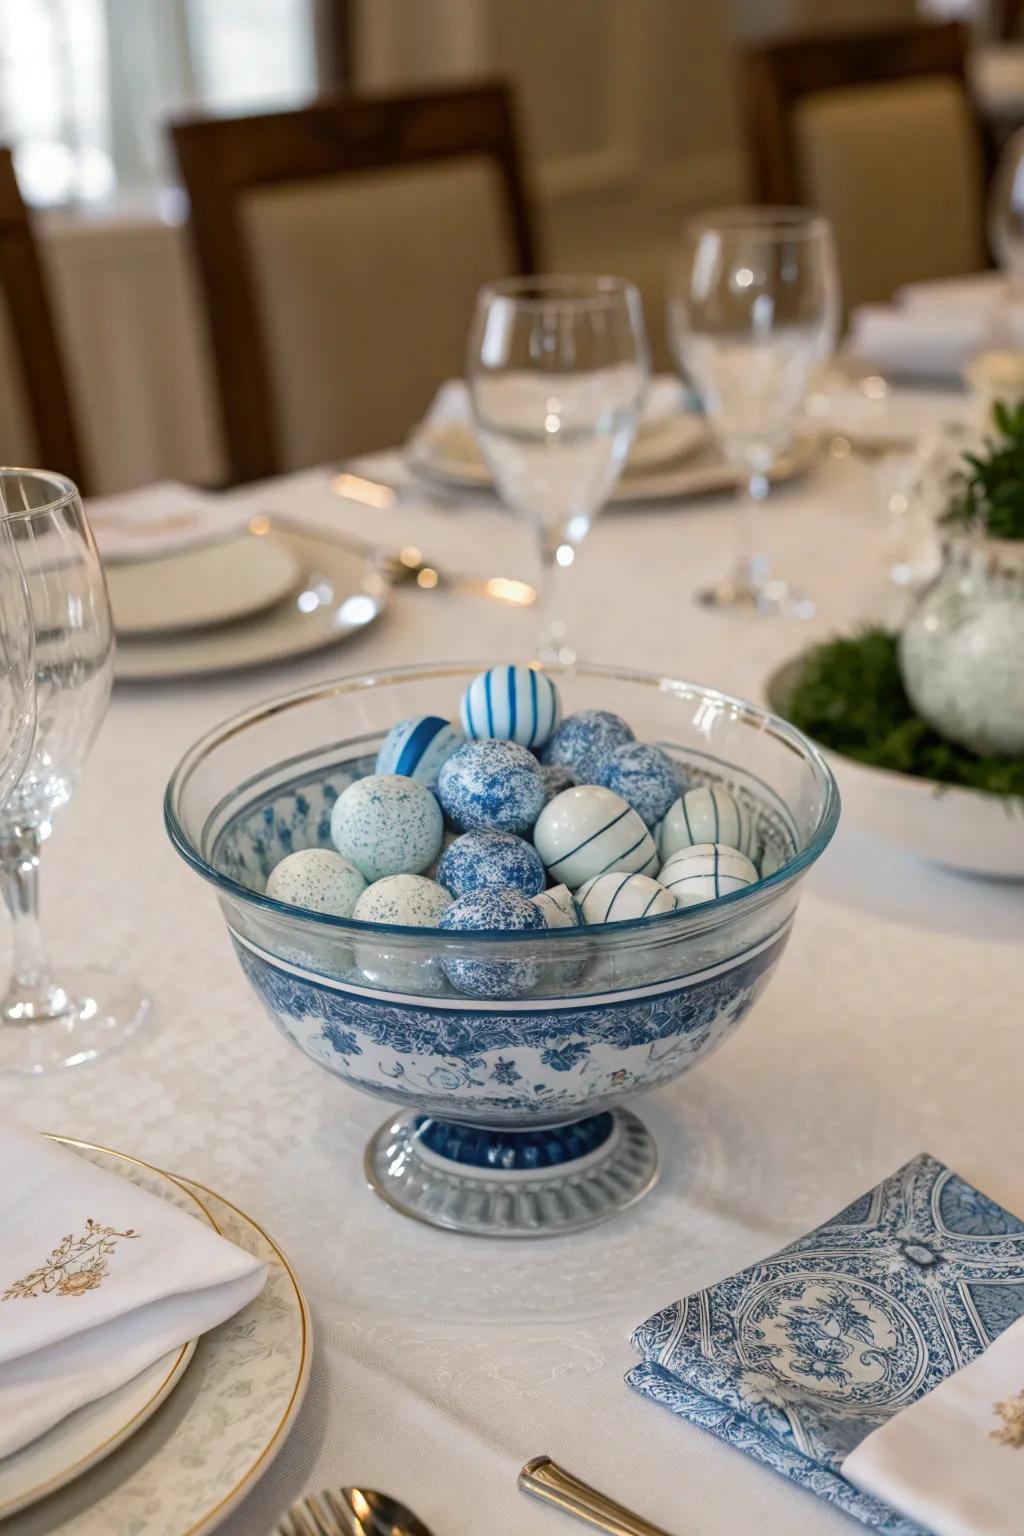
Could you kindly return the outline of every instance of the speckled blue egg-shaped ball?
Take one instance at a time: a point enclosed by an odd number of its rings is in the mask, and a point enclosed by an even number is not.
[[[660,748],[637,742],[629,742],[615,749],[600,766],[595,781],[621,795],[638,813],[649,828],[655,828],[680,794],[681,784],[678,768]]]
[[[492,668],[474,678],[463,695],[460,708],[460,720],[466,736],[471,739],[493,738],[513,741],[527,748],[538,748],[548,741],[559,722],[561,711],[559,694],[554,682],[540,668],[518,665],[506,665]]]
[[[671,805],[657,829],[658,849],[663,862],[681,848],[707,843],[718,843],[747,852],[752,832],[751,815],[726,789],[703,785],[689,789]]]
[[[380,936],[356,941],[355,957],[363,978],[375,988],[414,995],[435,995],[444,991],[446,983],[436,951],[423,945],[415,948],[382,932]],[[353,917],[369,924],[422,928],[438,928],[443,913],[451,903],[450,893],[434,881],[421,875],[399,874],[380,879],[367,888],[356,905]]]
[[[674,896],[679,907],[687,907],[713,900],[758,883],[757,871],[741,851],[718,843],[704,843],[680,849],[663,865],[658,874],[658,882]]]
[[[597,876],[579,889],[576,896],[587,924],[614,923],[656,916],[676,909],[676,900],[673,894],[652,878],[646,875],[613,873]]]
[[[557,764],[568,768],[577,784],[596,784],[601,767],[613,751],[635,739],[632,729],[622,718],[612,712],[598,709],[583,709],[569,716],[559,725],[541,755],[545,764]]]
[[[311,848],[293,852],[280,861],[271,872],[266,885],[266,894],[273,899],[292,906],[345,918],[351,917],[358,899],[366,888],[366,880],[354,863],[334,850]]]
[[[549,801],[566,789],[572,787],[576,782],[572,773],[565,765],[556,764],[541,764],[540,773],[545,789],[546,796]]]
[[[490,830],[477,830],[463,833],[451,843],[441,857],[437,871],[437,878],[456,898],[479,888],[503,886],[519,890],[527,897],[533,897],[543,890],[546,883],[546,872],[540,856],[532,845],[514,834]]]
[[[415,927],[435,927],[439,925],[440,917],[453,900],[450,892],[439,883],[421,875],[404,873],[385,877],[366,887],[356,903],[353,915],[357,920],[371,923]]]
[[[405,776],[373,774],[354,781],[338,796],[331,814],[331,839],[339,853],[351,860],[370,882],[399,873],[420,873],[432,863],[440,849],[444,827],[441,812],[434,794],[425,785]]]
[[[450,721],[437,716],[422,716],[400,722],[390,729],[379,751],[376,762],[376,773],[408,776],[430,787],[435,786],[440,769],[449,756],[467,739]]]
[[[564,884],[555,886],[532,897],[533,902],[541,912],[547,927],[552,929],[577,927],[583,925],[584,917],[579,904],[572,892]]]
[[[530,831],[545,803],[545,792],[538,762],[526,748],[510,741],[482,740],[465,743],[444,763],[438,778],[437,793],[446,816],[461,831],[484,829],[510,832],[522,835]]]
[[[541,912],[521,891],[506,888],[483,888],[457,898],[443,913],[439,925],[442,930],[454,933],[489,931],[529,933],[544,930],[545,923]],[[499,958],[497,953],[486,958],[473,959],[442,954],[442,967],[452,985],[470,996],[491,999],[510,999],[525,995],[538,983],[542,968],[540,960],[531,958]],[[507,954],[507,946],[500,947]]]
[[[534,843],[552,880],[576,889],[594,876],[614,871],[654,874],[658,864],[658,856],[651,834],[636,811],[620,796],[603,786],[585,785],[564,791],[544,807],[534,829]]]

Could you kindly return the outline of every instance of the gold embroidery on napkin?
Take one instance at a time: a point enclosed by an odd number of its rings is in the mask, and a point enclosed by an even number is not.
[[[990,1437],[1002,1444],[1017,1448],[1024,1448],[1024,1390],[1015,1397],[994,1405],[994,1410],[1003,1421],[1002,1427],[990,1433]]]
[[[0,1297],[0,1302],[15,1299],[26,1299],[46,1295],[76,1296],[99,1287],[109,1272],[108,1256],[114,1252],[119,1239],[136,1239],[141,1235],[132,1229],[121,1231],[109,1226],[102,1226],[89,1217],[84,1235],[78,1238],[68,1234],[43,1265],[7,1288]]]

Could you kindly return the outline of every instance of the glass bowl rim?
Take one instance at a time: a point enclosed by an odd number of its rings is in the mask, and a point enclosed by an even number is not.
[[[593,934],[606,943],[637,934],[667,934],[675,926],[692,936],[718,928],[741,909],[764,906],[765,895],[781,888],[808,869],[822,853],[836,831],[841,805],[838,783],[824,755],[815,742],[772,711],[718,689],[638,668],[613,667],[598,663],[578,662],[572,670],[614,681],[654,684],[659,691],[685,692],[741,714],[751,725],[771,731],[816,772],[825,796],[814,833],[807,845],[765,878],[721,897],[651,917],[568,928],[529,930],[460,930],[375,923],[298,908],[252,890],[214,867],[194,845],[178,818],[177,803],[190,775],[208,755],[230,737],[277,713],[338,692],[371,691],[379,681],[414,681],[457,672],[471,676],[503,663],[469,660],[393,666],[331,678],[283,693],[231,716],[199,737],[182,755],[171,774],[164,796],[164,822],[170,841],[187,864],[226,895],[277,917],[367,939],[389,937],[461,944],[538,942],[571,949]],[[546,671],[565,674],[566,668],[544,667]]]
[[[53,512],[68,504],[81,499],[80,490],[70,478],[58,472],[29,467],[2,465],[0,469],[0,483],[24,479],[30,479],[50,487],[55,493],[52,499],[38,506],[17,508],[9,505],[5,493],[0,504],[0,518],[5,521],[16,522],[31,520]]]
[[[511,301],[524,310],[541,310],[556,305],[577,310],[606,309],[625,300],[628,307],[638,306],[641,297],[639,287],[630,279],[609,273],[596,272],[562,273],[546,272],[532,275],[522,275],[493,279],[483,284],[477,293],[477,306],[482,309],[487,303],[497,300]]]
[[[725,234],[747,233],[762,237],[777,237],[781,240],[808,240],[830,234],[831,226],[827,217],[814,208],[797,204],[762,205],[752,204],[733,204],[709,208],[687,218],[684,224],[684,234],[691,236],[715,232]]]

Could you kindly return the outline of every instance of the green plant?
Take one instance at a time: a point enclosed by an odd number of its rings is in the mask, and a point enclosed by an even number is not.
[[[1012,406],[1000,401],[994,405],[993,422],[997,435],[986,439],[984,451],[964,454],[965,468],[954,477],[951,486],[952,498],[944,521],[997,538],[1024,539],[1024,402]]]

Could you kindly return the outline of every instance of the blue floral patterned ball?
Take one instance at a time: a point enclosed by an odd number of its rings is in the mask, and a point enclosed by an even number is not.
[[[473,739],[497,738],[514,741],[526,747],[539,748],[548,740],[558,723],[561,711],[558,691],[553,681],[542,671],[535,667],[505,665],[492,668],[473,679],[461,699],[460,718],[466,736]]]
[[[609,711],[587,708],[570,715],[557,728],[543,752],[542,759],[545,764],[558,764],[568,768],[577,784],[591,784],[599,782],[597,776],[603,764],[616,749],[635,740],[633,731],[621,717]]]
[[[518,890],[497,887],[476,890],[458,898],[442,913],[439,925],[442,930],[454,932],[521,932],[542,931],[546,926],[542,914],[534,904]],[[540,959],[471,959],[442,954],[442,968],[453,986],[470,996],[489,999],[510,999],[526,995],[537,983],[541,973]]]
[[[545,803],[546,796],[538,762],[526,748],[509,741],[483,740],[468,743],[457,750],[444,764],[438,778],[437,793],[446,815],[460,831],[487,829],[524,834],[530,831]]]
[[[389,731],[378,753],[376,764],[376,773],[408,776],[432,788],[435,784],[441,767],[448,757],[464,743],[465,735],[447,720],[437,716],[424,716],[400,722]]]
[[[340,794],[333,807],[330,827],[331,839],[339,853],[355,864],[369,883],[399,873],[419,873],[429,867],[439,851],[443,835],[443,819],[434,794],[423,784],[404,776],[374,774],[355,780]]]
[[[636,742],[631,742],[615,749],[599,767],[596,782],[616,792],[636,810],[650,829],[660,822],[679,795],[682,787],[677,767],[666,754],[656,747]]]
[[[540,771],[548,801],[552,799],[566,789],[574,786],[575,782],[573,774],[565,765],[557,763],[542,764]]]
[[[534,897],[545,888],[546,874],[542,860],[533,846],[515,834],[490,830],[477,830],[465,833],[454,840],[442,855],[437,871],[437,879],[455,898],[484,887],[506,887],[519,890],[527,897]]]

